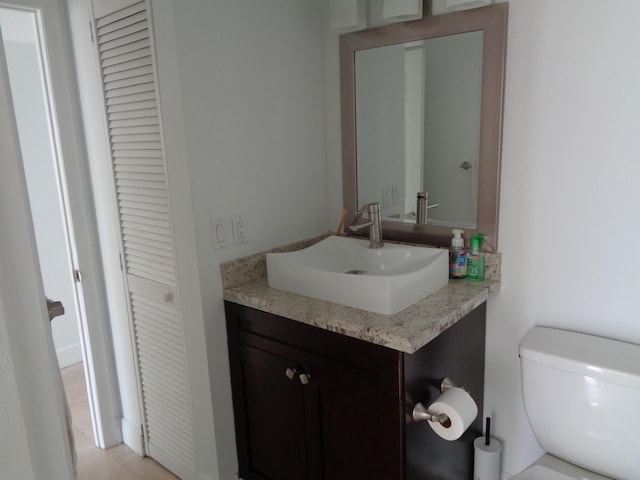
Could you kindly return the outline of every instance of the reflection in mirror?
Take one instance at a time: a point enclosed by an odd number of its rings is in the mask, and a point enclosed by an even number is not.
[[[476,228],[477,194],[480,130],[483,31],[476,31],[454,35],[363,50],[355,53],[356,128],[358,205],[377,200],[384,206],[384,220],[417,223],[417,192],[427,192],[429,205],[437,204],[437,208],[428,208],[428,224],[472,229]]]
[[[340,39],[340,58],[343,160],[343,196],[349,219],[361,204],[380,201],[383,211],[383,235],[387,239],[446,246],[450,240],[452,227],[463,228],[468,235],[486,233],[488,244],[497,247],[502,113],[508,3],[500,4],[342,35]],[[427,226],[422,221],[425,211],[418,212],[417,195],[420,191],[428,193]]]

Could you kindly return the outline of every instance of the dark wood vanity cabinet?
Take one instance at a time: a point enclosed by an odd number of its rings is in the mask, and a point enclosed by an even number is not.
[[[472,479],[473,465],[472,441],[481,434],[482,424],[480,417],[460,440],[450,443],[437,437],[424,422],[416,423],[410,418],[415,402],[431,403],[439,394],[438,387],[442,377],[447,376],[469,389],[482,412],[484,356],[484,304],[417,352],[411,355],[225,301],[240,476],[246,480],[358,480]]]

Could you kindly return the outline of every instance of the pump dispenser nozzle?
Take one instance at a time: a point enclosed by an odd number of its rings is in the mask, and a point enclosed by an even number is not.
[[[462,238],[462,234],[464,234],[464,230],[460,229],[453,229],[452,231],[454,235],[452,239],[451,245],[454,247],[464,247],[464,239]]]
[[[478,234],[473,236],[472,235],[471,244],[471,252],[473,253],[476,251],[481,251],[484,243],[485,234]]]

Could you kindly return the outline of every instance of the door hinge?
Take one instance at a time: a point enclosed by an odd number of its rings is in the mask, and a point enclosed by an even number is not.
[[[78,283],[81,283],[82,281],[82,275],[80,271],[81,270],[75,269],[73,271],[74,280]]]
[[[94,35],[93,26],[91,21],[89,21],[89,27],[91,39],[92,43],[95,43]]]

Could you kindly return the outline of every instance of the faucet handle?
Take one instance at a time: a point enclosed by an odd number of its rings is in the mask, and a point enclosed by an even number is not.
[[[366,212],[370,213],[379,213],[380,211],[380,203],[378,202],[374,202],[363,205],[362,209],[356,212],[356,214],[360,215]]]
[[[382,230],[381,217],[380,213],[381,211],[379,202],[373,202],[364,205],[361,210],[356,212],[356,217],[354,223],[348,227],[350,231],[357,231],[365,228],[369,228],[370,243],[369,248],[381,248],[384,244],[382,240]],[[362,215],[362,214],[367,212],[369,216],[369,220],[363,223],[359,223]]]

